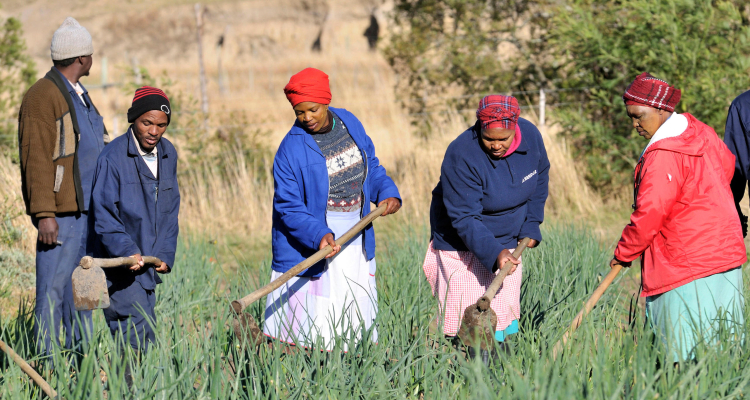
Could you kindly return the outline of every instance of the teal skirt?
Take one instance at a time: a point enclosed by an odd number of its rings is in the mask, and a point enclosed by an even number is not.
[[[695,359],[695,348],[700,343],[711,344],[723,341],[740,339],[744,322],[744,313],[743,279],[741,268],[736,268],[728,271],[701,278],[664,293],[646,298],[646,311],[648,319],[657,336],[663,341],[675,362]]]

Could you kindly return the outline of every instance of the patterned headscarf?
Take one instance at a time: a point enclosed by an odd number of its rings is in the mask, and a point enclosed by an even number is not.
[[[675,108],[681,97],[681,91],[673,86],[669,85],[666,81],[656,78],[645,71],[635,79],[627,88],[623,96],[626,105],[644,105],[650,107],[664,110],[674,112]]]
[[[516,98],[512,96],[496,95],[488,95],[480,101],[476,114],[477,118],[481,124],[483,129],[488,129],[496,127],[507,129],[515,129],[520,113],[520,108]]]

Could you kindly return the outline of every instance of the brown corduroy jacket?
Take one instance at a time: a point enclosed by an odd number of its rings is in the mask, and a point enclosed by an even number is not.
[[[57,214],[82,211],[84,202],[78,165],[77,152],[79,137],[79,128],[72,99],[63,79],[56,71],[50,70],[44,77],[36,82],[24,96],[18,116],[18,133],[23,196],[27,214],[37,218],[53,217]],[[109,143],[109,136],[105,128],[103,134],[105,143]]]

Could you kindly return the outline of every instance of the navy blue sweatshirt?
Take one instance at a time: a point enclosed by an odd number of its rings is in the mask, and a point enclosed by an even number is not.
[[[487,269],[492,270],[501,251],[517,247],[518,238],[529,237],[541,242],[542,238],[539,226],[543,221],[545,203],[548,195],[549,163],[541,134],[531,122],[521,118],[518,122],[523,138],[518,148],[509,156],[494,161],[482,148],[478,124],[465,131],[449,145],[442,164],[440,181],[433,192],[430,214],[433,248],[439,250],[471,251]]]
[[[736,97],[729,109],[725,129],[725,134],[724,141],[728,148],[736,156],[735,171],[731,185],[734,198],[737,209],[740,210],[739,203],[743,197],[750,173],[750,127],[750,90]]]

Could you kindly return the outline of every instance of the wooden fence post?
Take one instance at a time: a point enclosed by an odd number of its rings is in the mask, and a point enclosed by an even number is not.
[[[545,113],[546,105],[546,97],[544,89],[540,89],[539,98],[539,123],[541,127],[545,126],[545,122],[546,117]]]
[[[204,115],[203,127],[205,136],[208,134],[208,115],[209,109],[207,91],[207,86],[203,55],[202,39],[203,27],[203,17],[204,11],[199,2],[194,5],[196,21],[196,35],[198,47],[199,77],[200,75],[201,104],[201,108]]]

